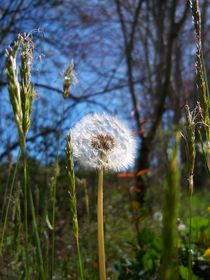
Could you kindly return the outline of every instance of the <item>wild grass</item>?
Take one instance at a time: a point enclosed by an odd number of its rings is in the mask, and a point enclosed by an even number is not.
[[[20,34],[17,41],[14,44],[14,48],[8,48],[6,52],[6,71],[8,83],[8,88],[10,99],[12,106],[17,128],[18,130],[20,147],[23,160],[24,172],[24,183],[23,187],[24,201],[24,231],[25,257],[24,255],[25,263],[25,278],[30,280],[29,251],[28,222],[28,205],[30,205],[34,235],[35,235],[37,258],[39,262],[40,279],[44,279],[44,271],[42,254],[39,233],[36,220],[36,216],[31,188],[28,182],[27,157],[26,146],[26,136],[30,126],[30,118],[32,110],[32,105],[34,90],[30,82],[33,46],[33,42],[30,36],[24,34]],[[17,55],[20,51],[21,62],[20,67],[20,83],[18,72],[16,65]]]
[[[198,132],[202,148],[203,155],[206,160],[208,170],[208,160],[205,158],[209,157],[209,151],[210,131],[209,127],[210,123],[209,118],[209,90],[207,77],[206,72],[202,46],[201,21],[201,17],[198,0],[191,0],[190,4],[194,26],[195,31],[196,45],[196,60],[195,67],[197,79],[197,84],[199,95],[199,99],[200,103],[198,104],[200,116],[202,123],[203,127],[198,127]],[[194,174],[195,160],[196,154],[195,143],[195,135],[196,125],[195,121],[196,117],[191,113],[188,105],[185,106],[186,122],[186,132],[187,154],[188,175],[189,195],[189,247],[188,252],[189,256],[188,265],[188,279],[191,280],[192,278],[192,249],[191,245],[192,225],[192,199],[194,182],[193,178]],[[204,141],[201,135],[201,129],[203,128],[205,132],[205,136]],[[207,145],[207,154],[204,150],[204,146],[203,144],[206,139]],[[196,112],[196,107],[193,111]]]
[[[66,142],[66,155],[67,169],[69,184],[70,205],[70,208],[72,216],[73,230],[76,243],[78,264],[79,278],[77,279],[83,280],[84,278],[84,272],[83,265],[81,257],[80,249],[79,236],[79,228],[77,210],[77,202],[75,186],[75,176],[74,171],[73,154],[71,138],[72,137],[68,136]]]
[[[208,217],[207,204],[205,200],[205,209],[198,206],[202,198],[196,194],[193,201],[194,189],[194,179],[196,155],[196,140],[200,139],[205,165],[209,173],[209,95],[208,84],[202,48],[201,31],[201,20],[198,1],[190,1],[196,37],[196,61],[195,65],[199,97],[199,103],[193,111],[189,106],[185,105],[185,130],[183,134],[185,139],[187,159],[185,169],[187,173],[188,193],[182,191],[180,178],[181,172],[179,162],[180,141],[177,133],[172,148],[167,161],[167,171],[160,185],[165,185],[164,189],[155,192],[148,190],[156,203],[159,214],[163,215],[163,220],[155,220],[151,209],[141,208],[130,201],[131,193],[135,190],[133,178],[126,181],[111,174],[103,176],[104,168],[98,168],[98,194],[95,187],[97,179],[95,173],[80,171],[75,173],[73,154],[72,138],[67,135],[66,146],[66,170],[64,171],[64,159],[58,155],[53,168],[49,168],[51,180],[41,202],[44,210],[40,211],[39,206],[39,196],[35,192],[29,171],[30,161],[27,154],[27,135],[29,130],[35,89],[31,82],[31,73],[34,45],[32,37],[26,34],[20,34],[12,47],[6,49],[6,71],[9,95],[15,121],[18,132],[20,151],[14,170],[9,176],[2,207],[0,257],[8,256],[8,263],[7,270],[20,272],[20,278],[13,275],[11,279],[62,279],[99,280],[112,279],[143,280],[158,279],[170,280],[175,279],[205,279],[209,272],[210,266],[205,254],[202,256],[210,246],[209,230],[207,225]],[[70,88],[74,80],[74,65],[72,62],[66,70],[63,87],[63,97],[67,98],[71,94]],[[181,223],[188,228],[180,232],[177,224],[180,213],[179,208],[181,208],[183,215]],[[63,202],[68,193],[68,211]],[[164,202],[164,207],[160,207],[161,203],[157,203],[158,198]],[[138,230],[134,231],[137,218]],[[138,214],[134,218],[133,207]],[[189,204],[183,203],[189,197]],[[98,198],[98,208],[94,207]],[[59,139],[58,149],[62,148]],[[203,264],[208,268],[202,271]],[[96,241],[98,228],[98,246]],[[74,238],[71,238],[70,227]],[[23,171],[20,177],[19,170]],[[98,224],[95,223],[98,215]],[[38,187],[39,194],[42,189]],[[83,180],[77,180],[77,176]],[[179,190],[182,196],[180,200]],[[105,246],[107,254],[105,258]],[[105,198],[103,202],[103,191]]]
[[[185,106],[186,122],[186,132],[185,137],[187,153],[187,163],[188,177],[189,197],[189,242],[188,249],[189,259],[188,263],[189,275],[188,279],[192,279],[192,256],[191,239],[191,235],[192,227],[191,223],[192,217],[192,199],[194,184],[194,175],[195,159],[196,155],[195,142],[195,117],[192,111],[192,113],[191,113],[188,105]]]

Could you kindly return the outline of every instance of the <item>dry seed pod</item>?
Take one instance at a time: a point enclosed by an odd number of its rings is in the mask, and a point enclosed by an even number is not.
[[[73,70],[74,70],[74,65],[73,60],[69,65],[65,73],[64,81],[63,86],[63,96],[65,99],[69,97],[70,93],[70,89],[71,85],[75,83],[77,80]]]

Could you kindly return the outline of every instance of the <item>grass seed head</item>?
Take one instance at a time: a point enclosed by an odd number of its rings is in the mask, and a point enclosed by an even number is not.
[[[34,89],[32,85],[30,80],[31,74],[32,56],[34,47],[32,37],[25,34],[19,34],[17,41],[14,42],[14,46],[6,49],[6,71],[10,101],[12,105],[14,115],[19,134],[19,139],[22,148],[28,130],[30,126],[30,117],[32,109],[32,104],[34,93]],[[18,53],[20,53],[20,80],[16,62]]]
[[[69,65],[65,72],[64,82],[63,85],[63,96],[65,99],[69,97],[70,93],[70,88],[72,84],[73,86],[73,84],[77,83],[77,79],[74,73],[74,65],[73,60]]]
[[[188,174],[188,178],[189,190],[191,196],[193,192],[193,183],[194,169],[196,152],[195,147],[195,119],[194,112],[190,112],[190,109],[188,105],[185,105],[186,126],[185,141],[186,139],[187,149],[187,156]]]

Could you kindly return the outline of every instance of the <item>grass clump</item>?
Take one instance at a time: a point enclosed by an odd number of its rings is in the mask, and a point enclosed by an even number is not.
[[[32,57],[34,46],[31,35],[23,34],[19,34],[17,41],[14,42],[14,47],[9,47],[6,51],[6,72],[8,83],[8,88],[10,100],[13,110],[15,120],[18,131],[20,147],[23,159],[24,173],[24,183],[23,187],[24,205],[24,233],[25,255],[24,257],[25,261],[25,278],[30,280],[30,262],[29,243],[28,230],[29,232],[28,223],[28,207],[31,211],[33,229],[36,245],[37,258],[39,263],[39,275],[40,279],[44,279],[44,271],[42,254],[38,228],[37,225],[33,197],[30,185],[28,181],[27,153],[26,150],[26,138],[30,125],[30,120],[32,109],[32,103],[34,95],[34,88],[31,82],[31,75]],[[19,79],[17,64],[17,56],[20,52],[20,65],[19,69],[20,73],[20,82]]]

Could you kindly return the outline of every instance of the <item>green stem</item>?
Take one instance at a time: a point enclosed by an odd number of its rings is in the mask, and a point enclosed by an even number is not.
[[[52,248],[51,265],[51,279],[53,279],[54,267],[55,248],[55,214],[56,198],[56,189],[57,179],[56,181],[57,176],[56,174],[55,178],[55,182],[53,184],[53,197],[52,214],[52,229],[53,227],[52,232]],[[57,169],[57,166],[56,167]]]
[[[101,167],[98,172],[98,213],[97,211],[98,217],[98,246],[99,264],[99,268],[100,280],[106,280],[106,276],[105,259],[104,239],[104,230],[103,211],[103,167]]]
[[[191,240],[192,236],[191,238],[192,232],[192,194],[190,194],[189,199],[189,236],[188,253],[188,280],[192,280],[192,255]]]
[[[32,193],[30,186],[28,189],[29,191],[29,198],[31,209],[32,218],[33,228],[35,235],[36,248],[39,262],[40,276],[40,278],[38,279],[44,280],[45,278],[43,261],[41,248],[41,244],[39,236],[38,228],[37,226],[35,210],[34,205]]]
[[[77,233],[76,239],[77,253],[78,263],[78,267],[80,275],[80,280],[84,280],[83,266],[82,263],[80,251],[79,238]]]
[[[50,275],[49,274],[49,237],[46,233],[44,243],[45,243],[44,260],[44,267],[45,275],[45,279],[52,279],[47,276],[52,276]]]
[[[77,203],[75,187],[75,177],[74,170],[73,155],[71,139],[70,134],[67,138],[66,147],[66,154],[67,168],[69,183],[70,204],[70,209],[72,216],[73,230],[76,241],[77,249],[77,262],[79,274],[80,276],[79,280],[84,280],[84,271],[81,258],[79,242],[79,229],[77,211]]]
[[[204,144],[200,130],[198,130],[198,133],[201,147],[202,151],[202,156],[204,164],[206,167],[207,171],[210,177],[210,169],[208,161],[209,154],[208,150],[209,148],[207,145],[207,153],[205,150]]]
[[[62,103],[61,121],[62,120],[60,124],[58,139],[57,144],[58,148],[57,150],[55,174],[55,181],[53,184],[53,192],[52,197],[53,201],[52,206],[52,240],[51,265],[51,279],[53,279],[54,268],[55,252],[55,220],[56,202],[56,195],[57,179],[57,175],[58,177],[57,171],[59,167],[59,155],[60,145],[60,141],[62,130],[62,126],[64,118],[64,100]]]
[[[35,236],[36,247],[38,260],[39,262],[40,278],[38,279],[43,280],[45,279],[44,272],[44,268],[42,255],[41,246],[38,229],[36,220],[36,216],[35,211],[33,199],[31,188],[27,181],[27,157],[25,147],[24,148],[24,154],[23,152],[24,160],[24,195],[24,207],[25,213],[24,217],[25,225],[25,233],[27,238],[26,239],[26,254],[27,258],[26,260],[27,264],[26,265],[28,266],[26,272],[28,276],[29,271],[28,254],[28,228],[27,215],[28,217],[27,208],[27,194],[29,197],[30,207],[32,218],[32,223]],[[31,278],[26,278],[29,279]]]
[[[6,229],[7,222],[8,218],[8,214],[11,200],[12,192],[13,194],[14,185],[16,177],[18,167],[20,156],[20,152],[19,152],[17,160],[15,167],[14,173],[11,186],[9,191],[8,200],[6,207],[5,214],[4,218],[3,227],[1,238],[0,251],[0,255],[1,255],[3,247],[4,236]],[[5,196],[5,200],[7,198],[6,194]],[[3,208],[2,210],[2,214],[4,212]]]
[[[24,187],[23,191],[24,201],[24,233],[25,241],[24,245],[25,251],[25,276],[26,280],[30,280],[29,267],[29,260],[28,243],[29,245],[28,238],[28,206],[27,199],[28,195],[27,178],[27,161],[25,147],[24,145],[22,148],[23,161],[24,169]]]

